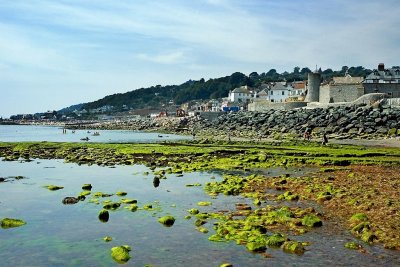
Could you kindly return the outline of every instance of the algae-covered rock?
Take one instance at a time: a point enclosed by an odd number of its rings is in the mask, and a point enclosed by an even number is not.
[[[118,202],[110,202],[112,203],[108,203],[103,206],[104,209],[111,210],[115,210],[119,208],[121,204]]]
[[[262,252],[266,250],[266,246],[265,242],[257,241],[253,241],[255,242],[250,242],[246,244],[246,248],[250,251],[257,252]]]
[[[207,228],[201,227],[197,227],[196,230],[202,233],[208,233],[209,232]]]
[[[129,210],[133,212],[137,211],[138,207],[137,204],[133,204],[129,206]]]
[[[121,199],[121,202],[125,204],[136,204],[137,202],[137,200],[133,199]]]
[[[143,207],[144,210],[149,210],[153,209],[153,205],[151,204],[145,204]]]
[[[86,190],[84,191],[83,191],[78,195],[82,196],[86,196],[91,194],[91,192]]]
[[[62,201],[63,204],[67,205],[71,204],[75,204],[79,202],[79,198],[75,197],[65,197]]]
[[[98,217],[100,221],[106,223],[104,222],[108,222],[109,218],[109,212],[106,210],[104,209],[100,211]]]
[[[344,247],[349,249],[353,249],[357,250],[363,247],[355,242],[348,242],[346,243],[345,243]]]
[[[223,263],[218,267],[233,267],[233,265],[229,263]]]
[[[259,199],[255,199],[253,202],[253,204],[258,206],[261,205],[261,201]]]
[[[113,195],[114,194],[108,194],[100,192],[96,192],[92,195],[95,197],[104,197],[102,198],[106,197],[109,197]]]
[[[211,202],[207,202],[203,201],[202,202],[198,202],[197,205],[200,206],[210,206],[211,204]]]
[[[92,185],[90,184],[85,184],[82,186],[82,190],[86,190],[90,191],[92,189]]]
[[[19,227],[26,224],[26,222],[22,220],[18,219],[9,218],[5,218],[1,220],[1,227],[4,229],[10,228]]]
[[[309,215],[304,216],[301,222],[302,224],[302,225],[310,227],[318,227],[322,226],[322,222],[317,216],[313,214],[309,214]]]
[[[49,190],[54,191],[59,190],[64,188],[65,187],[54,185],[48,185],[44,187],[47,188]]]
[[[199,210],[195,208],[191,208],[193,209],[189,209],[188,212],[193,215],[199,214]]]
[[[282,249],[287,252],[298,254],[303,254],[305,250],[303,244],[299,242],[293,241],[287,241],[282,245]]]
[[[361,234],[361,240],[367,243],[370,243],[377,239],[376,235],[371,231],[363,231]]]
[[[126,196],[127,194],[127,192],[119,191],[115,193],[117,194],[115,195],[120,196]]]
[[[112,241],[112,237],[108,236],[106,236],[102,239],[106,242],[108,242]]]
[[[271,236],[268,237],[265,242],[268,247],[280,247],[287,239],[279,233],[276,233]]]
[[[129,246],[120,246],[116,247],[113,247],[111,250],[111,255],[114,260],[118,263],[123,264],[129,261],[130,257],[129,252],[131,250]]]
[[[175,220],[175,218],[173,216],[169,215],[162,217],[157,220],[164,225],[168,227],[172,226],[174,224]]]

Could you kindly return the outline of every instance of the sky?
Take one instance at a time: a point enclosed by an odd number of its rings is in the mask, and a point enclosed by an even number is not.
[[[400,7],[397,0],[278,0],[125,0],[69,0],[1,0],[0,5],[0,117],[56,110],[75,104],[93,101],[111,94],[128,92],[135,89],[157,85],[181,84],[190,79],[194,80],[216,78],[230,75],[235,72],[241,72],[247,75],[254,71],[260,73],[275,69],[279,72],[292,71],[295,66],[338,70],[343,66],[362,66],[373,70],[380,63],[390,66],[400,65]]]

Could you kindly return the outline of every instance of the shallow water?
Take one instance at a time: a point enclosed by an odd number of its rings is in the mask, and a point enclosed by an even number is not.
[[[79,139],[89,137],[89,142],[112,143],[138,143],[136,142],[144,143],[168,141],[188,139],[192,137],[169,134],[152,133],[124,130],[75,130],[75,134],[69,129],[65,135],[61,126],[44,126],[22,125],[0,125],[0,142],[16,142],[37,141],[60,142],[83,142]],[[93,136],[93,132],[99,132],[100,136]]]
[[[166,180],[162,180],[158,188],[153,187],[153,175],[144,175],[148,168],[140,165],[111,168],[64,163],[59,160],[36,160],[24,163],[0,161],[0,177],[5,177],[22,175],[27,178],[20,180],[9,180],[0,184],[0,218],[7,217],[23,219],[28,223],[20,228],[0,229],[0,266],[110,266],[117,265],[110,256],[110,247],[128,244],[132,247],[131,260],[124,266],[142,266],[149,264],[156,266],[218,266],[224,262],[229,262],[236,266],[375,266],[394,266],[400,263],[400,254],[395,251],[385,250],[379,246],[363,245],[368,250],[366,254],[343,248],[344,243],[355,239],[344,229],[330,222],[324,222],[324,226],[302,236],[293,237],[294,239],[308,241],[312,243],[307,252],[301,256],[285,253],[279,249],[267,249],[272,258],[265,258],[260,255],[248,252],[244,246],[237,245],[233,242],[225,243],[216,243],[208,241],[208,237],[214,233],[211,223],[204,224],[210,231],[207,235],[196,231],[194,224],[195,218],[188,220],[183,219],[189,209],[195,207],[202,211],[234,209],[236,202],[252,202],[240,197],[219,196],[214,200],[205,193],[201,187],[185,187],[186,184],[199,183],[204,184],[213,177],[220,179],[219,173],[193,173],[178,177],[169,173]],[[92,192],[114,193],[118,191],[128,192],[127,198],[137,199],[139,208],[150,202],[161,210],[131,212],[125,209],[110,212],[110,221],[102,224],[97,217],[102,206],[89,202],[90,196],[83,202],[73,205],[62,205],[61,200],[67,196],[76,196],[82,191],[81,186],[86,183],[92,183]],[[172,227],[165,227],[158,222],[158,218],[169,213],[177,219]],[[61,191],[50,191],[42,187],[51,184],[65,186]],[[196,207],[199,201],[212,201],[212,207]],[[101,239],[106,236],[111,236],[113,241],[106,243]],[[113,196],[108,199],[121,199]]]

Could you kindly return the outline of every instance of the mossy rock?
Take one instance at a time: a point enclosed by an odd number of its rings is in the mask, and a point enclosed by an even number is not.
[[[352,232],[355,234],[361,234],[362,232],[370,230],[370,223],[368,222],[362,222],[358,224],[351,229],[351,233]]]
[[[119,246],[117,247],[113,247],[111,250],[111,255],[114,260],[118,263],[123,264],[129,261],[130,257],[131,258],[129,253],[131,250],[129,246]]]
[[[117,209],[122,205],[118,202],[110,202],[112,203],[108,203],[103,206],[104,209],[111,210],[115,210]]]
[[[199,210],[195,208],[191,208],[193,209],[189,209],[188,212],[193,215],[199,214]]]
[[[196,230],[202,233],[208,233],[209,232],[207,228],[203,227],[197,227]]]
[[[318,227],[322,226],[322,222],[316,215],[312,214],[308,215],[305,215],[301,221],[302,225],[310,227]]]
[[[91,194],[91,192],[86,190],[87,191],[83,191],[78,195],[81,196],[86,196]]]
[[[113,195],[114,194],[108,194],[101,192],[96,192],[92,195],[95,197],[104,197],[102,198],[106,197],[109,197]]]
[[[255,242],[250,242],[246,244],[246,248],[250,251],[257,252],[264,252],[266,250],[266,246],[265,242],[257,241],[253,241]]]
[[[218,267],[232,267],[234,266],[230,263],[223,263]]]
[[[117,194],[115,195],[120,196],[126,196],[127,194],[127,192],[119,191],[115,193]]]
[[[121,199],[121,202],[125,204],[136,204],[137,202],[137,200],[133,199]]]
[[[92,185],[90,184],[85,184],[82,186],[82,190],[86,190],[91,191],[92,187]]]
[[[165,216],[164,216],[158,219],[160,220],[157,220],[165,226],[169,227],[173,225],[175,221],[175,218],[173,216],[169,215]]]
[[[295,254],[299,254],[299,255],[304,253],[305,249],[302,243],[294,241],[285,241],[287,242],[283,243],[282,248],[285,252],[293,253]]]
[[[152,210],[153,209],[153,205],[151,204],[145,204],[143,207],[144,210]]]
[[[269,236],[266,240],[266,245],[269,247],[280,247],[287,239],[279,233],[276,233],[271,236]]]
[[[201,201],[203,202],[198,202],[197,205],[200,206],[210,206],[211,204],[211,202]]]
[[[253,202],[254,205],[260,206],[261,205],[261,201],[259,199],[255,199]]]
[[[54,191],[59,190],[64,188],[65,187],[54,185],[48,185],[44,187],[47,188],[49,190]]]
[[[134,204],[130,205],[128,209],[132,212],[133,212],[137,211],[138,207],[137,204]]]
[[[345,243],[344,247],[350,249],[358,250],[358,249],[362,248],[362,246],[355,242],[348,242],[346,243]]]
[[[106,242],[108,242],[112,241],[112,237],[108,236],[107,236],[102,239]]]
[[[108,222],[109,218],[109,212],[106,210],[104,209],[100,211],[98,217],[100,221],[105,223]]]
[[[361,234],[361,240],[367,243],[371,243],[378,238],[376,236],[372,231],[363,231]]]
[[[26,224],[26,222],[22,220],[18,219],[9,218],[5,218],[1,220],[1,227],[4,229],[19,227]]]

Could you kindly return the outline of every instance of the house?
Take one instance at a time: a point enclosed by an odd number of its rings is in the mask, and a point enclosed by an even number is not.
[[[249,101],[249,100],[253,98],[253,94],[250,87],[246,85],[247,86],[243,86],[236,88],[233,90],[229,92],[229,96],[228,97],[230,102],[238,102],[245,103]]]
[[[386,69],[383,63],[378,64],[378,69],[373,70],[373,72],[367,76],[363,82],[364,92],[365,94],[372,93],[384,93],[393,98],[400,98],[400,66],[393,66],[392,68]]]
[[[273,85],[269,92],[269,100],[272,102],[285,102],[285,101],[289,96],[289,95],[293,88],[291,86],[287,86],[286,83],[277,82],[275,85]]]
[[[347,74],[343,77],[333,77],[333,79],[330,83],[321,85],[319,95],[319,102],[324,103],[350,102],[356,100],[364,94],[364,90],[362,85],[363,77],[353,77]]]

